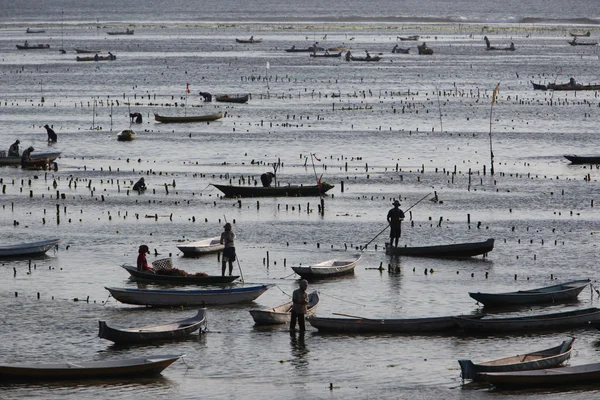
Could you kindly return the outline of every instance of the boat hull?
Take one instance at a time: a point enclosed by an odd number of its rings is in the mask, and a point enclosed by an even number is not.
[[[223,284],[230,283],[239,278],[239,276],[218,276],[220,275],[212,276],[211,275],[205,276],[179,276],[165,275],[140,271],[139,272],[135,266],[125,264],[120,266],[130,273],[131,277],[136,280],[139,281],[153,282],[159,284],[178,284],[201,285]]]
[[[50,240],[17,244],[9,245],[0,245],[0,257],[14,257],[31,256],[42,255],[59,243],[60,239],[52,239]]]
[[[445,245],[414,247],[393,247],[386,243],[386,254],[390,255],[403,256],[428,257],[435,258],[468,258],[480,255],[484,255],[493,250],[495,239],[489,239],[483,242],[464,243]]]
[[[197,116],[170,117],[166,116],[161,116],[155,113],[154,115],[157,122],[168,123],[179,123],[202,122],[208,122],[217,120],[222,118],[224,114],[220,113]]]
[[[309,266],[297,266],[291,267],[293,271],[304,279],[316,279],[333,277],[353,273],[356,266],[361,257],[360,255],[356,255],[352,259],[342,260],[334,259],[336,260],[331,260]]]
[[[271,187],[247,186],[236,186],[213,184],[214,187],[224,193],[225,197],[229,197],[233,198],[238,197],[296,197],[319,196],[323,195],[335,186],[324,183],[320,185],[307,185],[301,186],[295,185]]]
[[[216,237],[214,238],[206,239],[194,242],[178,245],[177,248],[182,252],[184,257],[196,257],[204,255],[223,251],[225,245],[220,243],[220,237]]]
[[[528,371],[512,372],[482,373],[481,376],[482,380],[490,383],[498,388],[521,387],[537,387],[567,385],[570,386],[589,383],[597,384],[600,379],[600,363],[595,363],[576,366]]]
[[[598,156],[582,156],[568,155],[563,156],[573,164],[579,164],[577,165],[586,164],[600,164],[600,155]]]
[[[47,153],[33,153],[30,155],[30,159],[35,162],[45,161],[52,162],[61,155],[61,152],[49,152]],[[6,156],[4,157],[0,157],[0,166],[21,166],[21,157],[17,156]]]
[[[249,312],[253,318],[256,325],[269,325],[286,324],[291,321],[291,314],[292,302],[289,302],[267,310],[249,310]],[[320,300],[319,297],[318,292],[314,291],[309,294],[309,302],[305,318],[315,314]]]

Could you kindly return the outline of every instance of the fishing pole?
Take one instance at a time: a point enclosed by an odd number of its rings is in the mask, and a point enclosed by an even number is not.
[[[237,263],[240,273],[240,275],[242,283],[244,283],[244,279],[243,274],[241,268],[241,266],[239,262],[239,259],[236,253],[236,259]],[[223,215],[224,217],[225,222],[227,223],[227,220],[225,215]]]
[[[373,238],[373,239],[363,246],[360,247],[361,252],[362,251],[371,243],[378,237],[390,226],[388,222],[388,225]],[[428,194],[412,205],[412,206],[405,210],[405,212],[407,212],[411,209],[413,208],[422,201],[431,195],[431,192]]]

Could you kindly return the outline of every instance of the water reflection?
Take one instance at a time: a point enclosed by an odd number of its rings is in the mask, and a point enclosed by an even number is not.
[[[305,332],[299,332],[292,331],[290,334],[290,338],[291,352],[292,358],[290,362],[296,369],[301,370],[306,370],[309,364],[307,357],[309,351],[305,343]]]

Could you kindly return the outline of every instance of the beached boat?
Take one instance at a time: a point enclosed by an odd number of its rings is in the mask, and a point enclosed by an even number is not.
[[[177,117],[161,116],[155,113],[154,114],[155,120],[159,122],[166,123],[178,123],[201,122],[208,122],[217,120],[223,117],[223,113],[210,114],[198,116],[181,116]]]
[[[117,59],[116,55],[110,54],[109,55],[101,56],[88,56],[82,57],[78,56],[76,57],[76,61],[82,62],[103,61],[112,61]]]
[[[125,304],[142,305],[158,307],[181,306],[193,306],[216,305],[241,303],[253,301],[270,288],[273,284],[262,285],[222,289],[202,290],[178,290],[140,289],[105,287],[115,299]]]
[[[542,350],[479,363],[475,364],[470,360],[458,360],[461,370],[461,375],[462,379],[480,380],[480,373],[497,372],[522,371],[535,370],[558,367],[570,358],[574,340],[574,337],[564,341],[559,345],[554,347]]]
[[[109,35],[133,35],[135,30],[127,28],[125,31],[110,31],[106,33]]]
[[[288,302],[278,306],[264,310],[259,309],[249,310],[250,313],[255,322],[255,325],[272,325],[289,323],[291,319],[292,302]],[[320,301],[318,291],[314,291],[308,294],[308,303],[306,317],[310,316],[315,314]]]
[[[209,285],[230,283],[239,278],[237,275],[228,276],[214,275],[196,276],[196,275],[187,276],[167,275],[158,273],[142,271],[138,271],[136,266],[124,264],[120,266],[132,275],[130,276],[137,281],[141,281],[152,282],[160,284],[178,284],[201,285]]]
[[[195,257],[207,254],[223,251],[224,245],[220,243],[220,237],[213,237],[193,242],[177,245],[177,247],[183,254],[183,256],[188,256]]]
[[[498,318],[489,318],[487,317],[477,320],[459,317],[456,318],[457,324],[464,330],[470,332],[476,332],[496,334],[497,333],[525,331],[529,333],[546,330],[559,330],[590,326],[590,322],[600,321],[600,308],[589,308],[579,310],[548,314],[542,314],[518,317]]]
[[[351,61],[360,62],[377,62],[381,60],[383,58],[379,56],[371,56],[359,57],[351,56],[349,57]]]
[[[333,318],[312,316],[306,319],[311,325],[320,331],[333,333],[337,332],[342,333],[388,333],[411,334],[434,333],[443,333],[457,331],[459,327],[456,322],[456,316],[429,317],[423,318],[385,319],[368,318],[348,315],[349,318]],[[465,315],[460,317],[476,319],[483,317],[478,315],[468,316]]]
[[[581,42],[583,41],[578,41],[575,37],[572,41],[568,41],[568,43],[572,46],[597,46],[599,42],[595,41],[589,41]]]
[[[420,36],[418,35],[411,35],[406,37],[398,36],[397,35],[397,39],[401,40],[402,41],[415,41],[419,40]]]
[[[561,386],[570,387],[585,384],[592,384],[596,385],[600,379],[600,363],[593,363],[584,365],[565,367],[525,371],[503,372],[493,372],[480,374],[482,380],[490,383],[497,388],[510,388],[514,387],[527,388],[554,386]]]
[[[47,32],[45,31],[47,30],[39,29],[35,29],[27,28],[26,31],[27,34],[39,34]]]
[[[76,379],[87,379],[120,378],[137,376],[145,377],[157,374],[185,355],[155,355],[137,358],[86,362],[57,362],[45,364],[31,363],[22,363],[0,364],[0,378],[1,382],[16,381],[28,381],[37,382],[38,380],[53,381]]]
[[[324,51],[325,49],[326,48],[315,46],[313,46],[305,48],[297,48],[294,46],[291,47],[293,48],[285,49],[286,52],[296,53],[297,52],[307,52]]]
[[[117,140],[120,141],[130,141],[134,140],[136,135],[135,134],[132,130],[124,130],[118,134],[117,135]]]
[[[330,53],[327,52],[323,53],[313,53],[309,54],[310,57],[319,58],[339,58],[342,56],[342,52],[336,53]]]
[[[589,30],[585,33],[581,33],[571,32],[569,33],[571,37],[589,37],[591,36],[591,32]]]
[[[99,321],[99,337],[113,342],[119,344],[145,343],[169,340],[178,340],[183,339],[197,331],[202,332],[202,326],[206,327],[206,308],[200,308],[195,316],[186,319],[164,324],[149,326],[125,328],[116,328],[108,326],[105,321]]]
[[[60,239],[52,239],[48,240],[13,244],[0,244],[0,257],[14,257],[33,256],[42,255],[55,246],[59,243]]]
[[[92,50],[79,48],[75,48],[76,53],[81,54],[98,54],[102,52],[101,50]]]
[[[341,259],[338,258],[307,266],[296,266],[292,267],[292,270],[303,278],[307,279],[324,278],[352,273],[353,273],[356,265],[361,258],[361,254],[354,254],[356,255]]]
[[[249,95],[248,94],[240,95],[231,95],[226,94],[222,95],[219,95],[214,98],[217,102],[238,103],[247,103],[249,99]]]
[[[28,45],[16,45],[16,48],[20,50],[28,50],[45,49],[49,49],[51,45],[47,44],[36,44],[32,45],[26,44]]]
[[[320,185],[294,185],[269,187],[255,186],[239,186],[212,184],[217,189],[224,193],[225,197],[292,197],[315,196],[321,196],[334,187],[334,186],[324,182]]]
[[[493,250],[495,239],[489,239],[482,242],[464,243],[415,247],[397,247],[391,246],[386,242],[386,254],[390,255],[401,256],[427,257],[434,258],[467,258],[480,255],[484,255]]]
[[[582,290],[590,284],[591,280],[586,279],[584,280],[578,280],[545,287],[527,290],[522,290],[514,292],[498,293],[493,293],[469,292],[470,297],[487,307],[500,307],[516,305],[523,305],[545,303],[552,303],[564,301],[575,300]]]
[[[258,39],[254,39],[252,36],[250,39],[235,39],[237,43],[250,44],[258,43],[262,43],[263,41],[263,39],[262,38]]]
[[[45,160],[50,163],[52,162],[61,155],[61,152],[50,152],[46,153],[30,153],[30,159],[35,162],[36,161],[43,161]],[[8,156],[2,155],[4,156],[0,156],[0,166],[21,166],[21,156]]]
[[[572,164],[600,164],[600,155],[579,156],[573,155],[564,155],[565,158],[569,160]]]

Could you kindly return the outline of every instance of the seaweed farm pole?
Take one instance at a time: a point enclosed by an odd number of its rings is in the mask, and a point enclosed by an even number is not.
[[[184,116],[187,116],[187,105],[188,95],[190,92],[189,83],[186,84],[186,90],[185,88],[186,93],[185,102],[184,112]]]
[[[491,167],[490,171],[492,176],[494,175],[494,158],[492,144],[492,127],[493,111],[493,107],[496,101],[497,96],[500,86],[500,81],[496,86],[493,92],[492,97],[490,112],[490,130],[489,134],[490,144],[490,149]]]
[[[442,115],[440,100],[439,91],[436,85],[435,89],[437,94],[437,99],[439,112],[440,124],[440,131],[443,132]]]
[[[266,76],[267,86],[267,90],[271,89],[269,87],[269,78],[268,74],[270,67],[270,63],[268,60],[266,63]]]

